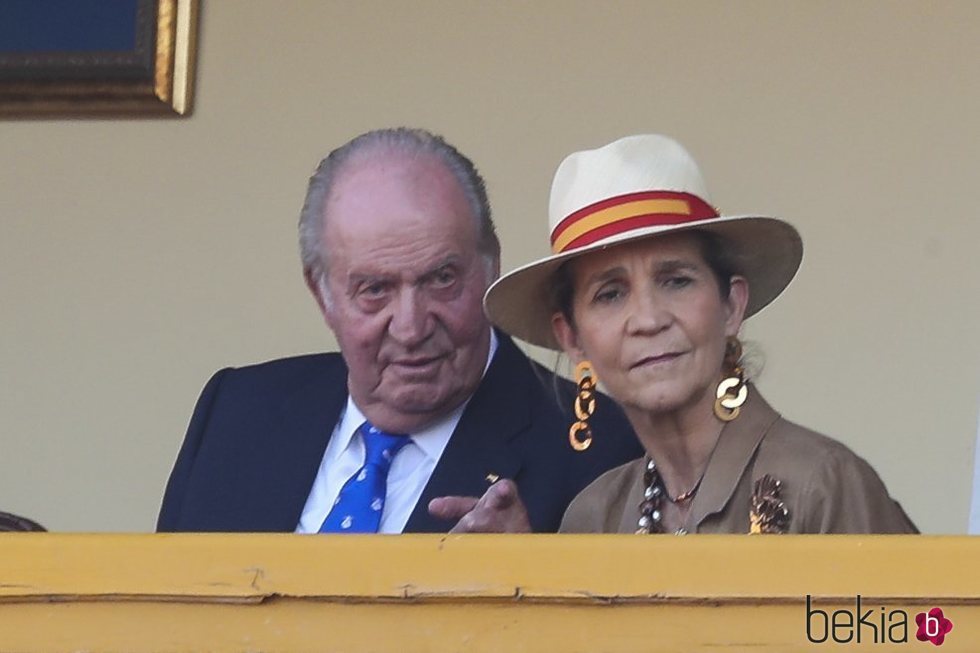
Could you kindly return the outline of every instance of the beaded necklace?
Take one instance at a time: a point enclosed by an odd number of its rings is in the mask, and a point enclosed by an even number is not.
[[[664,499],[676,505],[684,503],[692,499],[698,491],[704,478],[704,471],[691,490],[680,494],[676,497],[670,497],[664,486],[662,478],[652,458],[647,457],[644,474],[644,498],[639,506],[640,516],[637,525],[636,534],[663,533],[662,518],[662,509]],[[674,533],[678,535],[688,534],[685,528],[679,528]]]

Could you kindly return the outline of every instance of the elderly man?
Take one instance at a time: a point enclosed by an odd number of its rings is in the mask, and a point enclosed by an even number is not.
[[[201,395],[167,487],[158,522],[158,531],[414,532],[476,531],[493,532],[554,531],[574,494],[603,471],[641,455],[623,416],[601,396],[591,424],[595,443],[581,454],[570,450],[568,439],[574,385],[556,380],[521,353],[506,335],[492,330],[482,311],[482,296],[499,271],[499,248],[482,179],[470,161],[440,138],[422,130],[394,129],[366,133],[329,154],[311,179],[300,222],[300,239],[305,279],[342,353],[295,357],[216,373]]]

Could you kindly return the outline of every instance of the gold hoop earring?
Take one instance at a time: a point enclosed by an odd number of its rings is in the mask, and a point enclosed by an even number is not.
[[[598,379],[589,361],[582,361],[575,366],[575,377],[577,388],[577,392],[574,402],[574,411],[578,420],[569,428],[569,441],[573,449],[580,451],[586,450],[592,444],[592,432],[587,420],[595,413],[596,401],[595,391]]]
[[[714,412],[717,418],[725,422],[729,422],[737,418],[740,412],[740,408],[746,400],[748,395],[748,389],[744,377],[744,371],[740,365],[742,354],[742,345],[736,336],[728,336],[727,341],[723,366],[726,376],[718,385],[716,391],[716,399],[714,403]]]

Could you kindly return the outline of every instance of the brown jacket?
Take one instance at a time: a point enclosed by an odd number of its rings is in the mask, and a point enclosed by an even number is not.
[[[918,533],[917,529],[898,504],[892,500],[882,482],[869,464],[841,443],[787,421],[771,408],[753,387],[739,417],[725,426],[707,468],[698,494],[693,499],[685,527],[689,533],[748,533],[751,493],[756,480],[766,474],[782,482],[781,498],[790,512],[788,533]],[[578,533],[635,533],[644,488],[643,483],[644,459],[639,459],[606,472],[581,492],[568,507],[559,532]]]

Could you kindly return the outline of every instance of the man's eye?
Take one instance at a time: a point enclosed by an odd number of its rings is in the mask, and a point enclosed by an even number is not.
[[[380,282],[371,282],[373,283],[368,283],[362,286],[360,292],[361,295],[370,298],[383,296],[387,290],[387,284]]]
[[[452,285],[456,280],[457,276],[454,270],[450,268],[444,268],[434,272],[430,280],[431,285],[436,288],[446,288]]]

